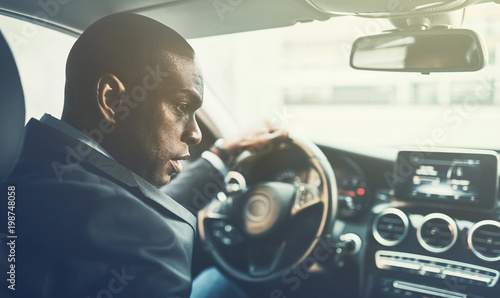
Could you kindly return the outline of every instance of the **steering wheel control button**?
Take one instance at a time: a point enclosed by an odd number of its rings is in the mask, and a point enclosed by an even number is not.
[[[243,241],[242,237],[238,231],[233,225],[228,223],[224,220],[213,220],[211,224],[212,235],[217,239],[223,244],[228,246],[233,245],[239,243]]]
[[[312,205],[312,203],[316,202],[318,198],[317,192],[318,192],[316,187],[312,187],[308,185],[303,184],[298,186],[297,190],[297,194],[294,207],[296,210],[301,209],[308,205]]]
[[[421,225],[417,230],[417,239],[423,248],[430,252],[437,253],[441,253],[447,251],[453,246],[457,239],[458,231],[455,221],[450,217],[441,213],[432,213],[424,217]]]
[[[220,202],[220,198],[212,200],[208,206],[206,208],[208,209],[207,216],[211,218],[218,219],[225,219],[229,217],[229,215],[232,203],[232,199],[230,196],[229,198],[224,196],[225,200]]]
[[[409,220],[405,213],[398,209],[394,208],[388,208],[381,212],[375,219],[372,228],[372,232],[374,237],[376,241],[382,245],[387,246],[394,246],[398,244],[405,239],[408,232],[409,226]]]
[[[227,195],[223,192],[219,192],[217,195],[217,199],[221,202],[225,202],[227,199]]]
[[[463,284],[467,284],[488,287],[492,287],[496,285],[500,274],[497,270],[466,263],[458,262],[450,260],[419,255],[392,251],[385,251],[381,250],[376,252],[375,257],[375,261],[377,268],[384,270],[388,270],[408,273],[453,281]]]

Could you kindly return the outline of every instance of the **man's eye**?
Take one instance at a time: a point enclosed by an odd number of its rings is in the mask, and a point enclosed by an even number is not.
[[[184,102],[180,104],[177,107],[177,108],[180,112],[184,113],[188,111],[189,105],[189,104]]]

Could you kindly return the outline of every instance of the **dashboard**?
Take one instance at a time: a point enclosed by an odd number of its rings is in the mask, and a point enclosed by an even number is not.
[[[337,241],[346,235],[356,235],[360,240],[355,254],[347,256],[343,266],[333,263],[323,264],[335,278],[342,275],[345,281],[336,284],[337,293],[344,292],[337,287],[345,286],[345,297],[417,297],[421,298],[460,297],[472,297],[479,298],[498,297],[500,292],[500,216],[498,196],[498,155],[495,151],[479,150],[439,150],[429,151],[405,149],[400,151],[394,161],[387,160],[345,152],[328,147],[320,147],[330,161],[336,177],[338,190],[338,206],[337,217],[331,236]],[[292,183],[320,183],[315,170],[289,152],[282,152],[264,161],[265,166],[257,167],[251,180],[271,180]],[[352,292],[352,287],[359,289],[358,293]],[[327,283],[335,283],[333,278]],[[290,160],[298,161],[290,164]]]
[[[369,285],[365,290],[368,297],[497,297],[500,265],[500,222],[498,222],[498,154],[492,151],[458,150],[440,150],[432,151],[404,150],[399,152],[390,181],[394,190],[390,203],[385,206],[374,206],[371,230],[368,234],[366,250],[366,279]]]
[[[360,297],[484,297],[498,297],[500,287],[498,283],[500,266],[500,227],[498,205],[498,155],[495,151],[477,150],[439,150],[429,151],[405,149],[399,152],[391,168],[379,169],[377,177],[383,177],[385,184],[373,183],[373,199],[361,222],[346,219],[341,230],[332,232],[343,234],[355,231],[363,241],[362,255],[357,256],[358,277],[363,283],[360,287]]]

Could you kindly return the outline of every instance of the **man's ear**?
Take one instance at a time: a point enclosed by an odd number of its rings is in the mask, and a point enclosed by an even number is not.
[[[110,73],[104,73],[99,79],[97,83],[97,102],[99,110],[102,116],[110,122],[116,124],[117,118],[116,110],[120,105],[124,104],[121,99],[122,96],[125,91],[125,87],[118,77]]]

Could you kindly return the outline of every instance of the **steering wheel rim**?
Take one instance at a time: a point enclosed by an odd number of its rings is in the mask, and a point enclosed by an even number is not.
[[[294,184],[295,193],[291,194],[291,184],[274,182],[264,182],[242,192],[235,199],[231,196],[223,202],[215,198],[203,209],[198,212],[198,228],[201,240],[207,250],[211,254],[220,270],[236,279],[248,282],[263,282],[272,280],[280,277],[301,264],[311,253],[316,246],[321,236],[331,231],[336,216],[337,198],[336,180],[330,164],[321,150],[313,142],[295,137],[291,137],[285,141],[273,145],[271,152],[282,149],[283,145],[295,147],[308,159],[308,164],[318,172],[321,183],[317,187],[318,193],[314,194],[315,190],[312,185],[304,184]],[[266,196],[272,206],[280,205],[281,211],[290,207],[289,214],[281,215],[291,221],[299,219],[297,214],[307,213],[303,210],[315,210],[307,212],[315,212],[321,206],[319,221],[313,235],[308,235],[313,239],[307,242],[306,247],[300,255],[292,260],[281,264],[287,241],[284,239],[276,244],[276,257],[271,260],[273,264],[269,264],[268,271],[258,271],[252,272],[252,262],[249,261],[248,270],[243,270],[228,261],[213,234],[214,228],[209,225],[215,220],[223,221],[233,217],[229,222],[236,220],[231,212],[241,213],[243,223],[235,223],[242,235],[250,253],[255,255],[259,255],[258,247],[265,241],[273,241],[273,235],[269,236],[265,227],[259,230],[260,221],[256,221],[248,215],[249,206],[255,201],[265,201]],[[278,216],[277,223],[273,222],[269,229],[276,229],[283,228],[282,218]],[[228,204],[232,205],[229,210],[221,211]],[[305,196],[310,199],[302,200]],[[281,200],[283,204],[275,202]],[[251,225],[252,221],[257,224]]]

